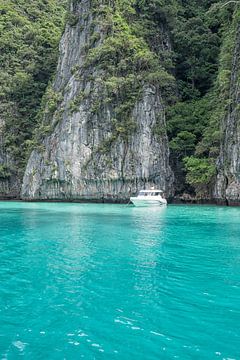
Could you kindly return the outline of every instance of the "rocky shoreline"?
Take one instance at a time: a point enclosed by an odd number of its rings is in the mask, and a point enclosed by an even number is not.
[[[99,198],[81,198],[69,199],[71,198],[61,199],[57,198],[53,199],[23,199],[18,196],[12,196],[8,195],[4,196],[0,195],[0,201],[8,201],[31,202],[50,202],[57,203],[55,202],[64,203],[86,203],[105,204],[109,203],[110,204],[129,204],[129,198],[121,198],[112,196]],[[240,206],[240,201],[229,201],[226,199],[203,199],[205,198],[200,199],[195,197],[189,196],[188,197],[184,196],[176,196],[168,199],[168,204],[181,205],[204,205],[227,206],[236,207]]]

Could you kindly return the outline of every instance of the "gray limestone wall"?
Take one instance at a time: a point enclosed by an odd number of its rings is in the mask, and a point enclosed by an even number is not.
[[[67,25],[60,47],[60,56],[56,78],[53,87],[54,91],[61,94],[62,100],[53,116],[48,121],[54,129],[50,135],[44,138],[41,150],[34,150],[30,156],[23,181],[22,192],[22,198],[29,200],[102,200],[107,199],[117,201],[129,199],[130,195],[135,193],[141,188],[153,186],[163,189],[168,197],[173,194],[173,174],[169,165],[169,151],[166,133],[164,104],[159,89],[153,85],[142,83],[141,94],[133,106],[131,115],[133,127],[127,136],[121,133],[121,127],[116,134],[116,102],[121,102],[104,101],[104,89],[101,79],[104,74],[97,68],[90,68],[85,66],[86,56],[86,48],[90,40],[90,27],[95,26],[94,32],[99,34],[96,46],[100,46],[106,36],[99,25],[94,25],[94,18],[91,12],[90,1],[80,1],[75,10],[80,18],[75,26]],[[79,93],[81,99],[77,103],[77,108],[71,109],[71,105],[79,98]],[[161,134],[155,132],[156,127],[161,128]],[[93,109],[98,102],[98,110]],[[75,73],[72,69],[79,69]]]
[[[233,57],[229,98],[230,99],[227,114],[222,123],[221,127],[222,133],[221,152],[218,161],[218,171],[217,180],[214,193],[214,198],[221,203],[226,203],[230,205],[240,205],[240,26],[238,26],[236,37],[235,47]]]

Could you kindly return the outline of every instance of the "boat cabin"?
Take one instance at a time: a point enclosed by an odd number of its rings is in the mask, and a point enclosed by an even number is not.
[[[133,205],[138,207],[143,206],[158,206],[167,205],[167,201],[165,198],[162,190],[156,190],[153,188],[149,190],[140,190],[137,196],[135,197],[130,197],[130,201],[134,204]]]

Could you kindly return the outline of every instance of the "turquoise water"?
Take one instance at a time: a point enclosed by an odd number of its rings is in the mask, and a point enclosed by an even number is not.
[[[134,360],[175,359],[240,359],[240,208],[196,206],[170,206],[165,209],[144,209],[115,205],[24,203],[0,202],[0,359],[82,359],[129,359]]]

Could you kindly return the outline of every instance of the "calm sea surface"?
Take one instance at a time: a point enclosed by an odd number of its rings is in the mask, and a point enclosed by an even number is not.
[[[240,208],[197,206],[170,206],[165,209],[132,208],[121,205],[62,204],[0,202],[0,359],[54,360],[59,359],[126,359],[133,360],[184,359],[240,359]]]

